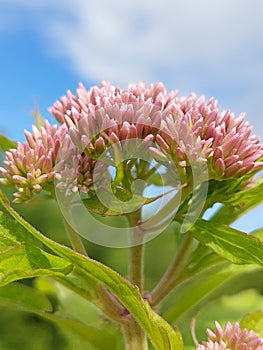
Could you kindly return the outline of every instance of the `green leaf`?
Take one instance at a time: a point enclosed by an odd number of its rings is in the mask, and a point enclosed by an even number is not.
[[[240,191],[228,197],[228,199],[224,201],[224,205],[219,211],[215,213],[211,220],[216,224],[230,224],[236,220],[250,210],[254,208],[260,204],[263,200],[263,177],[261,177],[254,185],[251,189]]]
[[[51,321],[64,328],[66,328],[72,331],[80,336],[91,344],[97,349],[102,350],[116,350],[116,338],[110,333],[104,329],[100,329],[90,326],[89,326],[78,320],[57,314],[53,314],[41,312],[40,311],[39,315]]]
[[[45,120],[40,113],[38,107],[36,106],[33,112],[33,116],[35,120],[35,124],[38,129],[40,129],[43,125],[44,127],[45,121]]]
[[[8,243],[9,241],[22,242],[37,246],[41,248],[42,246],[41,242],[33,236],[22,226],[16,221],[12,220],[9,216],[0,211],[0,233],[1,237],[0,244],[0,251],[4,250],[5,249],[9,247]]]
[[[28,311],[41,311],[52,312],[52,306],[48,298],[42,293],[32,288],[22,284],[18,283],[11,283],[0,288],[0,304],[8,306],[15,306]]]
[[[248,330],[252,330],[256,333],[262,337],[263,337],[263,311],[257,311],[257,312],[245,315],[240,323],[241,327],[243,328],[247,328]]]
[[[1,147],[3,151],[7,151],[12,148],[16,148],[17,147],[17,143],[16,142],[11,140],[5,136],[1,134],[0,135],[0,147]]]
[[[80,321],[73,318],[67,317],[57,313],[52,313],[52,307],[49,301],[44,294],[33,288],[17,283],[13,283],[0,288],[0,305],[21,309],[27,312],[33,313],[46,319],[62,327],[72,331],[80,336],[98,349],[103,350],[116,350],[116,340],[115,336],[104,329],[99,329],[87,325]]]
[[[256,230],[252,232],[253,236],[257,237],[262,243],[263,241],[263,230],[262,228],[258,230]]]
[[[2,191],[0,191],[0,200],[9,213],[27,230],[44,244],[60,256],[68,259],[75,266],[74,270],[84,277],[91,278],[105,286],[109,290],[115,294],[122,303],[133,316],[145,331],[153,345],[158,349],[177,350],[183,349],[183,342],[178,328],[173,329],[164,319],[154,312],[146,300],[142,298],[137,287],[133,285],[117,273],[99,262],[76,253],[70,249],[51,240],[43,235],[20,216],[10,205],[7,199]]]
[[[250,265],[244,266],[230,264],[229,262],[225,261],[210,267],[198,273],[190,279],[179,285],[175,289],[164,303],[162,315],[169,323],[176,322],[178,318],[182,317],[187,311],[202,303],[215,291],[220,287],[233,278],[245,272],[252,272],[259,268]]]
[[[161,174],[157,172],[158,173],[154,173],[147,179],[148,183],[158,186],[167,186],[172,185],[170,186],[175,186],[176,181],[177,182],[179,183],[180,181],[179,179],[175,179],[175,172],[173,171],[168,171],[167,173],[163,173]],[[172,173],[173,175],[173,176],[171,175]]]
[[[116,188],[114,193],[106,190],[101,190],[97,193],[99,194],[99,198],[97,196],[83,200],[85,207],[90,211],[94,213],[99,214],[103,216],[118,216],[125,215],[130,212],[132,212],[142,207],[143,205],[151,203],[157,200],[163,196],[163,194],[154,197],[148,198],[142,196],[138,194],[131,193],[131,192],[123,188]],[[98,199],[103,198],[103,203]]]
[[[203,220],[198,220],[190,230],[195,238],[199,240],[202,243],[213,249],[217,254],[230,261],[236,264],[254,264],[263,266],[263,243],[257,238],[252,235],[250,235],[224,225],[217,226],[213,223]]]
[[[122,303],[133,316],[145,331],[153,344],[158,349],[165,349],[178,350],[183,349],[183,345],[180,333],[177,329],[172,329],[170,325],[164,321],[161,317],[152,310],[147,301],[142,298],[137,287],[131,284],[117,273],[100,263],[91,259],[76,254],[69,249],[68,251],[63,253],[74,263],[76,272],[83,276],[83,283],[87,277],[87,279],[93,278],[96,281],[102,284],[115,294]]]
[[[12,246],[10,245],[15,243],[9,240],[10,247],[5,250],[0,252],[0,286],[4,285],[17,280],[27,278],[46,275],[54,276],[58,274],[66,274],[70,272],[73,266],[66,260],[47,253],[39,249],[22,242]],[[2,235],[0,235],[0,239],[2,239]]]
[[[60,257],[52,255],[29,243],[32,239],[27,231],[17,223],[16,223],[5,214],[0,211],[0,286],[7,284],[20,279],[33,277],[43,275],[49,275],[66,274],[70,272],[73,266],[66,260]]]

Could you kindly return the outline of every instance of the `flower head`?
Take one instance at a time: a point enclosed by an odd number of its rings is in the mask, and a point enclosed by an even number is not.
[[[84,193],[88,193],[89,189],[93,182],[92,178],[92,174],[94,167],[96,163],[96,160],[87,157],[84,153],[80,153],[78,149],[74,145],[71,139],[67,133],[64,139],[63,144],[59,151],[57,155],[56,174],[55,172],[56,186],[57,188],[64,191],[67,194],[75,193],[80,190]]]
[[[243,121],[244,113],[236,117],[231,111],[218,111],[218,102],[212,98],[207,102],[203,96],[198,98],[195,94],[185,97],[179,97],[178,91],[167,92],[162,83],[156,83],[148,86],[143,82],[129,85],[127,89],[122,90],[104,81],[100,87],[92,87],[89,91],[80,83],[75,96],[70,92],[48,110],[61,122],[66,122],[73,140],[80,142],[87,147],[87,154],[93,156],[105,150],[108,145],[130,138],[138,138],[143,139],[150,136],[157,147],[153,150],[153,154],[174,162],[180,167],[188,167],[192,161],[207,162],[210,178],[221,179],[243,176],[263,168],[263,146],[257,136],[251,135],[252,128],[248,123]]]
[[[183,112],[183,118],[190,117],[188,123],[195,137],[200,139],[204,153],[209,163],[210,176],[218,179],[223,178],[238,177],[257,170],[263,168],[263,162],[256,162],[262,158],[263,154],[263,147],[258,136],[251,135],[252,128],[248,123],[243,121],[245,114],[243,113],[236,117],[232,112],[228,111],[219,112],[217,101],[212,98],[206,103],[204,97],[197,98],[193,93],[188,99],[183,99],[178,103],[180,107],[178,111]]]
[[[61,187],[65,186],[75,191],[77,189],[87,193],[92,185],[92,173],[97,159],[114,145],[121,153],[127,145],[127,140],[141,140],[139,150],[126,147],[131,152],[127,159],[139,158],[140,154],[147,152],[158,162],[175,165],[186,179],[194,163],[205,164],[208,170],[209,178],[219,180],[239,177],[247,174],[251,175],[263,167],[263,147],[257,136],[251,135],[251,127],[243,121],[244,115],[235,116],[229,111],[219,112],[217,101],[212,98],[207,102],[203,96],[198,98],[195,94],[180,98],[177,90],[168,93],[162,83],[148,85],[144,82],[130,85],[123,90],[103,81],[100,86],[93,87],[88,90],[80,83],[74,96],[70,91],[52,106],[49,110],[62,125],[53,127],[47,122],[40,130],[33,126],[33,133],[25,132],[27,143],[18,143],[17,148],[6,152],[5,167],[0,169],[3,177],[0,181],[5,184],[15,186],[18,190],[15,194],[17,202],[31,198],[33,193],[49,187],[57,172],[56,179],[61,178]],[[58,149],[66,147],[66,157],[69,161],[62,166],[57,164]],[[78,156],[73,147],[67,148],[70,139],[78,150]],[[68,185],[74,174],[74,181]],[[59,161],[63,163],[63,157]]]
[[[1,173],[4,177],[0,179],[0,182],[5,185],[15,187],[18,191],[14,194],[16,203],[30,199],[35,192],[39,192],[43,189],[49,189],[52,185],[55,172],[54,168],[58,152],[66,134],[67,134],[67,129],[65,125],[59,127],[55,125],[51,126],[47,120],[44,125],[39,129],[33,125],[32,133],[25,131],[25,134],[27,141],[26,143],[18,143],[16,149],[11,149],[6,153],[4,162],[5,168],[0,168]]]
[[[207,331],[208,340],[203,342],[197,345],[197,350],[263,350],[263,338],[262,338],[251,330],[247,330],[246,328],[242,330],[238,322],[234,323],[233,325],[229,322],[227,322],[223,330],[217,322],[215,322],[215,332],[212,332],[209,328]]]
[[[149,87],[144,81],[137,84],[130,84],[127,89],[123,90],[110,84],[110,83],[103,81],[99,87],[95,86],[88,90],[80,83],[76,91],[76,95],[74,95],[69,91],[67,92],[67,96],[62,96],[60,100],[55,102],[53,106],[49,108],[50,113],[54,115],[59,122],[63,123],[65,120],[65,116],[69,116],[72,119],[76,119],[84,113],[91,113],[99,109],[116,105],[140,103],[143,104],[153,104],[160,107],[164,106],[168,103],[170,98],[176,98],[178,92],[173,92],[172,94],[168,95],[163,84],[159,83],[151,84]]]

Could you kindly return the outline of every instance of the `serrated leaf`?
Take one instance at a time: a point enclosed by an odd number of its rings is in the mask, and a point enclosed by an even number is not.
[[[28,231],[54,252],[70,261],[75,266],[74,270],[84,277],[91,278],[105,286],[109,290],[115,294],[122,303],[133,316],[146,333],[156,349],[179,350],[183,349],[183,342],[178,328],[173,329],[164,319],[154,312],[146,300],[143,299],[139,292],[138,288],[125,279],[116,272],[99,262],[76,253],[70,249],[59,244],[46,237],[33,227],[18,214],[10,205],[3,192],[0,191],[0,200],[9,213]]]
[[[257,312],[245,315],[241,321],[240,324],[242,328],[245,328],[249,330],[252,330],[263,338],[263,311],[257,311]]]
[[[0,147],[1,147],[3,151],[7,151],[12,148],[16,148],[17,147],[17,143],[15,141],[11,140],[5,136],[1,134],[0,135]]]
[[[217,254],[230,261],[236,264],[255,264],[263,267],[263,243],[257,238],[252,235],[250,235],[224,225],[217,226],[213,223],[203,220],[198,220],[190,230],[194,237],[204,244],[213,249]]]
[[[18,244],[11,246],[5,250],[0,252],[0,286],[5,285],[11,282],[26,278],[30,278],[38,276],[50,276],[62,274],[67,274],[72,270],[72,265],[66,260],[60,257],[55,256],[45,252],[38,248],[36,248],[25,243],[18,243]],[[9,243],[15,244],[14,243],[9,241]],[[2,239],[1,234],[0,239]]]
[[[19,243],[17,242],[22,242],[37,246],[41,248],[42,246],[41,242],[33,236],[22,226],[16,221],[12,220],[9,216],[0,211],[0,233],[1,237],[0,244],[0,251],[5,249],[12,243],[8,243],[10,240]]]
[[[163,320],[159,315],[154,312],[146,300],[142,298],[137,287],[133,285],[122,277],[117,273],[106,266],[98,262],[83,256],[77,255],[69,249],[63,253],[74,263],[76,272],[79,271],[83,276],[83,283],[86,275],[88,279],[91,277],[96,281],[107,287],[107,289],[113,292],[146,332],[153,345],[158,349],[177,350],[183,349],[183,345],[180,333],[179,333],[178,329],[172,329],[170,325]]]
[[[21,279],[44,275],[68,274],[72,269],[72,265],[66,260],[58,256],[55,256],[44,251],[28,242],[35,241],[25,229],[11,219],[4,213],[0,212],[0,287],[14,281]]]
[[[211,219],[215,224],[230,224],[236,220],[250,210],[254,208],[260,204],[263,200],[263,177],[261,177],[254,185],[253,187],[247,190],[240,191],[234,194],[231,194],[228,199],[224,201],[224,206],[217,212],[215,214]]]

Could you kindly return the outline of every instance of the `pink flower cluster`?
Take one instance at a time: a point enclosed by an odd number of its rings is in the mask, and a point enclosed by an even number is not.
[[[208,340],[202,343],[197,345],[197,350],[263,350],[263,339],[258,335],[252,331],[248,331],[246,328],[242,330],[237,322],[233,325],[229,322],[227,322],[223,330],[218,323],[219,322],[215,322],[216,329],[214,334],[209,328],[207,331]]]
[[[103,81],[99,87],[95,86],[88,90],[80,83],[74,96],[70,91],[52,106],[49,110],[62,125],[52,127],[48,122],[39,130],[33,126],[33,133],[25,132],[27,143],[18,143],[17,149],[12,149],[6,152],[5,167],[0,170],[3,176],[0,182],[17,188],[15,195],[17,201],[25,200],[31,197],[34,192],[49,188],[54,178],[55,171],[58,179],[63,178],[62,187],[68,186],[76,191],[81,190],[86,193],[92,184],[92,172],[94,164],[100,155],[112,145],[120,144],[128,139],[140,139],[157,161],[161,160],[173,163],[184,171],[195,162],[207,163],[209,178],[218,180],[251,174],[263,168],[263,146],[259,141],[259,137],[251,135],[251,128],[248,123],[243,121],[244,115],[235,116],[229,111],[219,112],[217,101],[213,99],[206,101],[204,97],[197,98],[195,94],[185,97],[180,97],[177,91],[167,92],[162,83],[147,85],[143,82],[129,85],[127,89],[123,90]],[[64,170],[56,165],[56,158],[60,147],[72,141],[82,151],[77,155],[72,153],[72,166],[75,170],[74,175],[71,168],[65,165]],[[67,159],[71,155],[67,151]],[[75,179],[72,185],[72,179],[75,175]]]
[[[212,98],[207,102],[203,96],[198,99],[194,93],[187,98],[179,97],[177,90],[167,93],[162,83],[158,83],[147,86],[144,82],[134,85],[129,85],[126,90],[122,90],[107,83],[103,82],[100,87],[94,87],[87,91],[80,83],[75,95],[69,93],[54,104],[49,110],[61,123],[65,122],[69,128],[70,134],[75,142],[80,139],[87,148],[87,153],[93,156],[105,150],[110,143],[114,143],[127,138],[150,138],[158,146],[154,153],[159,155],[163,158],[160,153],[172,160],[181,167],[185,167],[196,160],[208,162],[210,177],[218,179],[241,176],[248,173],[257,171],[263,167],[263,162],[259,161],[263,155],[263,146],[259,141],[259,137],[250,135],[252,128],[248,123],[243,121],[244,113],[236,117],[229,111],[219,112],[217,101]]]
[[[14,202],[20,202],[30,199],[35,192],[39,192],[43,189],[48,190],[52,189],[53,182],[55,171],[56,158],[59,150],[68,131],[65,125],[57,126],[58,125],[51,126],[47,120],[44,125],[39,129],[35,126],[32,127],[32,133],[25,131],[27,143],[22,143],[18,142],[16,149],[11,149],[6,152],[4,162],[5,168],[0,167],[0,170],[3,176],[0,180],[2,184],[15,187],[18,191],[14,194],[15,198]]]

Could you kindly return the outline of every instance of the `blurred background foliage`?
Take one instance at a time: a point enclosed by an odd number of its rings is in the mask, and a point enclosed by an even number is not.
[[[182,332],[185,340],[186,349],[193,349],[194,346],[190,330],[190,324],[192,317],[197,317],[196,328],[196,335],[199,340],[205,339],[205,330],[207,326],[213,329],[214,321],[217,320],[223,324],[228,320],[233,322],[238,321],[247,313],[263,308],[263,271],[259,269],[251,274],[247,273],[226,283],[178,318],[175,322]],[[96,349],[88,344],[84,338],[37,315],[26,312],[21,308],[7,303],[0,295],[0,350],[36,350],[57,349],[69,350]],[[95,327],[105,327],[119,339],[116,344],[116,350],[123,349],[122,337],[98,311],[88,302],[59,284],[43,278],[24,280],[19,282],[31,288],[37,289],[47,297],[52,304],[53,312],[78,320]],[[65,231],[62,218],[55,200],[48,198],[44,194],[34,198],[31,202],[22,204],[14,204],[15,209],[26,219],[47,236],[65,245],[70,245]],[[166,231],[146,244],[145,261],[145,290],[151,290],[161,277],[175,253],[181,234],[176,233],[176,228],[173,223]],[[127,276],[127,265],[128,253],[127,249],[108,248],[94,244],[83,239],[85,245],[90,257],[98,260],[118,271],[122,276]],[[3,189],[12,201],[12,192],[3,187]],[[169,303],[174,301],[170,296]]]

